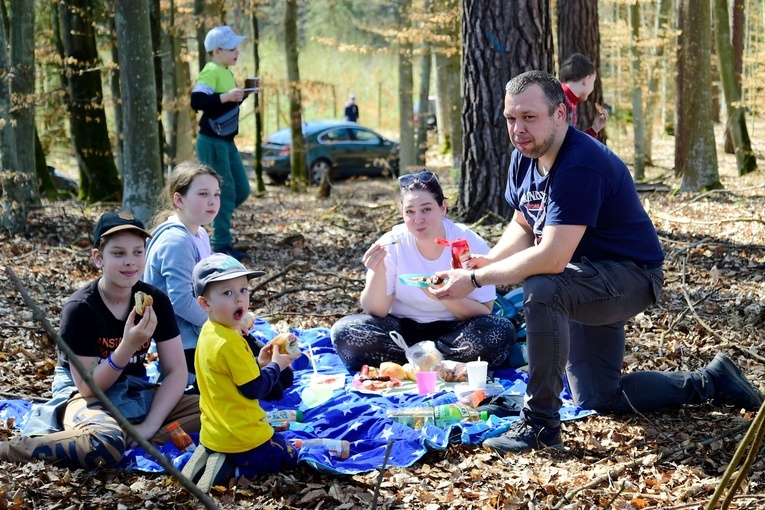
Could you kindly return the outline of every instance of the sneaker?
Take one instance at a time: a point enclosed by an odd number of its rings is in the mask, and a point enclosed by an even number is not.
[[[182,470],[182,474],[194,483],[196,483],[203,473],[209,456],[209,452],[205,447],[200,444],[195,450],[193,454]]]
[[[251,263],[251,258],[247,253],[237,250],[231,246],[227,246],[214,251],[225,254],[230,256],[234,258],[243,264],[247,264]]]
[[[563,445],[560,433],[560,427],[553,428],[548,428],[528,422],[522,418],[511,425],[509,429],[499,436],[487,439],[483,441],[482,446],[486,449],[494,451],[502,455],[509,453],[522,453],[537,449],[550,448],[561,449]]]
[[[729,357],[722,353],[718,353],[705,369],[711,376],[714,386],[715,392],[712,403],[716,405],[732,404],[750,411],[757,411],[763,403],[763,396],[747,379],[743,373]]]
[[[207,459],[202,475],[196,484],[199,489],[204,492],[207,493],[213,485],[213,482],[218,482],[220,485],[219,473],[222,469],[226,460],[226,455],[218,452],[212,452]]]

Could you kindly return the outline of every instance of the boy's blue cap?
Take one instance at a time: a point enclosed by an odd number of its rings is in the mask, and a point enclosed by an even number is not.
[[[248,280],[257,277],[264,275],[265,271],[251,271],[247,269],[238,261],[234,258],[228,255],[220,253],[215,253],[199,261],[193,269],[192,278],[194,293],[196,297],[203,295],[207,285],[212,282],[230,280],[244,275]]]
[[[144,224],[127,211],[111,211],[103,214],[99,219],[93,231],[93,240],[94,246],[98,245],[100,239],[104,236],[123,230],[135,230],[140,235],[146,238],[152,238],[151,234],[144,228]]]
[[[206,35],[204,42],[205,49],[207,52],[211,52],[217,48],[228,50],[233,50],[247,37],[236,34],[230,26],[220,26],[212,29]]]

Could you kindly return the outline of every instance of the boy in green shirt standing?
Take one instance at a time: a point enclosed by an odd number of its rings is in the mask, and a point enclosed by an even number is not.
[[[250,94],[238,86],[229,67],[236,65],[239,54],[238,46],[246,37],[237,35],[229,26],[220,26],[210,30],[205,38],[204,45],[211,58],[199,74],[198,81],[191,94],[191,105],[194,111],[202,111],[196,145],[197,158],[202,162],[212,167],[222,179],[220,209],[212,224],[213,230],[212,247],[215,252],[225,253],[243,262],[250,262],[248,255],[233,248],[230,228],[233,211],[247,200],[250,192],[249,182],[238,150],[233,140],[238,132],[240,103]]]

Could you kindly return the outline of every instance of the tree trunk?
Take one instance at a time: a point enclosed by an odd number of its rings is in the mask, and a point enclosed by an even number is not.
[[[662,95],[659,91],[659,85],[665,61],[665,49],[668,45],[669,27],[668,22],[670,10],[673,4],[672,0],[660,0],[654,30],[654,38],[657,42],[653,55],[653,65],[649,65],[650,70],[649,74],[648,95],[646,103],[644,119],[645,123],[645,160],[648,165],[652,164],[652,144],[654,129],[656,108],[659,100]]]
[[[446,93],[448,97],[447,103],[448,109],[445,121],[448,125],[451,151],[454,169],[459,169],[462,167],[463,145],[463,128],[462,123],[463,107],[468,107],[462,103],[462,84],[461,80],[462,62],[462,57],[459,53],[455,52],[447,58],[446,68],[447,74],[447,89]]]
[[[551,73],[553,69],[552,27],[548,0],[529,0],[521,2],[474,0],[464,0],[462,13],[464,58],[463,63],[464,80],[462,121],[463,127],[463,158],[461,169],[459,208],[467,221],[474,221],[491,212],[508,218],[512,209],[504,199],[510,156],[512,149],[503,112],[505,84],[515,76],[528,70],[540,70]]]
[[[591,126],[597,113],[594,103],[603,104],[603,95],[600,66],[600,38],[598,16],[598,0],[559,0],[557,4],[558,8],[558,47],[559,67],[572,53],[580,53],[588,57],[594,63],[597,73],[595,86],[587,101],[579,103],[577,108],[578,122],[578,128],[583,131]],[[599,140],[606,144],[606,128],[597,135]]]
[[[35,151],[29,149],[35,145],[35,77],[34,72],[35,8],[34,3],[27,0],[12,0],[10,6],[10,56],[11,66],[14,71],[10,85],[12,110],[11,117],[15,123],[17,162],[19,170],[32,176],[36,175]],[[30,196],[31,202],[28,206],[39,204],[38,186],[34,186]],[[38,177],[43,182],[50,182],[50,175],[46,168]],[[55,196],[55,185],[51,191]]]
[[[157,206],[156,199],[163,187],[162,164],[160,157],[160,145],[157,124],[157,91],[154,72],[146,72],[147,67],[153,69],[153,62],[149,0],[135,0],[131,2],[116,1],[115,18],[119,48],[119,61],[121,72],[121,93],[124,115],[124,188],[123,209],[130,211],[146,224],[153,215]]]
[[[430,45],[426,42],[422,47],[423,53],[421,63],[420,83],[419,92],[419,105],[415,157],[416,164],[420,166],[425,166],[426,160],[426,153],[428,146],[428,119],[430,108],[429,100],[431,69],[431,64]]]
[[[397,43],[399,75],[399,85],[398,89],[399,101],[399,130],[400,134],[399,157],[399,174],[409,173],[416,162],[415,157],[413,111],[413,81],[412,58],[412,45],[408,39],[400,38]],[[407,31],[411,25],[410,16],[411,0],[404,0],[399,3],[396,19],[400,35]]]
[[[634,181],[643,180],[645,176],[645,146],[643,112],[643,100],[642,91],[643,87],[642,54],[640,47],[640,24],[641,20],[639,2],[630,5],[630,17],[632,33],[631,48],[631,63],[633,76],[632,87],[633,133],[634,157],[633,161]]]
[[[732,4],[731,14],[732,14],[730,27],[732,50],[733,65],[736,81],[740,94],[743,100],[743,94],[741,80],[741,75],[743,71],[743,67],[745,11],[746,7],[745,0],[733,0]],[[731,135],[731,129],[725,129],[725,142],[724,149],[726,153],[731,154],[735,153],[734,143]],[[729,126],[731,124],[731,117],[728,117]]]
[[[730,37],[728,12],[726,0],[714,0],[714,16],[719,69],[726,103],[727,121],[726,131],[730,133],[737,162],[738,174],[741,176],[757,170],[756,159],[751,147],[751,143],[746,124],[745,111],[741,103],[741,92],[734,65],[733,48]]]
[[[198,53],[197,57],[198,65],[198,70],[202,70],[206,65],[208,56],[204,46],[204,41],[207,31],[207,27],[205,23],[206,15],[205,0],[194,0],[194,18],[196,21],[196,33],[197,49]]]
[[[163,107],[165,118],[165,144],[171,166],[194,158],[193,136],[194,130],[190,112],[190,73],[188,63],[184,61],[182,55],[184,48],[181,28],[176,19],[176,13],[175,0],[171,0],[168,8],[163,11],[163,25],[166,29],[162,38]]]
[[[28,212],[31,204],[35,186],[33,173],[21,171],[18,165],[17,154],[16,133],[11,124],[11,115],[10,89],[7,78],[10,74],[10,64],[6,53],[7,41],[5,23],[0,23],[0,89],[0,185],[2,192],[0,199],[0,226],[14,233],[20,233],[25,230]]]
[[[448,94],[448,80],[446,68],[447,60],[436,47],[432,53],[433,65],[435,71],[436,85],[436,107],[437,129],[438,143],[439,151],[450,150],[450,132],[448,118],[448,113],[451,106],[448,102],[450,98]]]
[[[116,152],[115,156],[118,173],[122,176],[124,173],[124,131],[123,112],[120,88],[120,71],[118,65],[114,65],[110,71],[109,87],[111,92],[114,116],[114,136],[116,148]],[[118,64],[119,60],[119,49],[117,43],[116,37],[111,37],[110,42],[111,56],[113,64]],[[116,34],[116,27],[114,19],[114,6],[112,2],[108,9],[111,14],[109,17],[109,26],[112,34]]]
[[[308,184],[306,168],[304,140],[302,130],[302,99],[298,61],[297,0],[287,0],[284,23],[285,31],[285,48],[290,110],[291,144],[291,191],[296,192],[304,192]],[[331,187],[328,180],[332,178],[328,173],[323,176],[318,193],[328,192]]]
[[[103,105],[103,94],[100,73],[91,71],[100,67],[93,25],[91,4],[91,0],[71,0],[66,3],[59,3],[59,15],[61,26],[61,38],[65,55],[65,63],[69,94],[67,107],[69,111],[72,142],[79,168],[80,192],[80,199],[87,202],[114,201],[121,199],[121,185],[113,157]],[[157,127],[153,124],[152,131]],[[143,62],[144,66],[150,64]]]
[[[680,34],[678,38],[678,51],[675,134],[675,173],[682,177],[680,192],[695,192],[722,187],[719,177],[713,125],[711,90],[711,74],[709,57],[711,48],[710,13],[710,2],[697,2],[693,0],[680,0],[678,19]]]
[[[149,0],[149,29],[151,33],[151,63],[154,70],[154,96],[157,101],[157,132],[159,144],[159,154],[160,168],[164,168],[165,164],[165,155],[167,151],[165,140],[165,128],[162,119],[162,56],[162,14],[159,4],[160,0]]]
[[[256,185],[256,196],[260,196],[264,194],[266,190],[263,178],[262,155],[263,131],[263,116],[260,105],[260,92],[253,94],[253,108],[255,120],[254,162],[254,170]],[[258,11],[258,4],[257,0],[252,0],[252,7],[251,21],[253,36],[252,41],[253,47],[254,69],[254,76],[260,77],[259,34],[259,25],[257,17]]]

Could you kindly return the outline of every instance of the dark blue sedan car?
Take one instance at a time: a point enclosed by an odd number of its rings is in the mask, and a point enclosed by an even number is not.
[[[303,122],[303,133],[305,142],[307,170],[310,181],[318,184],[324,175],[334,167],[334,178],[345,178],[353,176],[398,176],[399,168],[399,144],[386,138],[372,130],[353,122],[333,120]],[[278,131],[266,138],[262,148],[262,159],[263,171],[275,182],[282,182],[290,176],[290,153],[291,131],[289,127]]]

